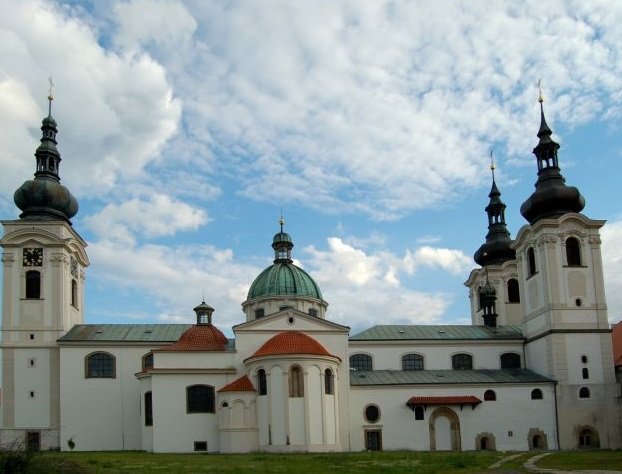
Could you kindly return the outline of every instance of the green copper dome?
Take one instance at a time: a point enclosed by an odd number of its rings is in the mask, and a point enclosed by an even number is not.
[[[281,231],[274,236],[272,244],[275,254],[274,264],[262,271],[250,287],[247,300],[268,296],[302,296],[314,298],[321,300],[322,296],[318,286],[308,273],[294,264],[290,254],[294,245],[290,235],[282,230],[284,221],[282,217],[280,221]]]
[[[322,300],[322,296],[319,288],[311,276],[302,269],[292,263],[280,261],[270,266],[260,273],[251,286],[248,295],[248,300],[260,297],[269,296],[306,296]]]

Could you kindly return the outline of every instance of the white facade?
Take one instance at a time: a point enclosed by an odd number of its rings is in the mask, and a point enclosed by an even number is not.
[[[85,271],[89,264],[84,242],[66,219],[56,219],[53,207],[34,206],[18,220],[3,222],[2,387],[0,443],[44,449],[81,450],[143,450],[157,452],[324,452],[387,449],[432,450],[622,448],[620,393],[615,377],[604,290],[599,230],[605,224],[573,211],[535,220],[522,228],[511,246],[517,257],[472,270],[468,282],[472,324],[468,326],[377,326],[350,337],[349,328],[329,321],[328,305],[311,277],[292,263],[292,238],[282,230],[274,237],[275,263],[255,279],[232,341],[212,324],[212,309],[204,302],[196,308],[196,325],[84,325]],[[484,324],[483,313],[492,309],[494,318]],[[544,158],[552,170],[558,165],[556,159]],[[56,167],[39,172],[55,176]]]

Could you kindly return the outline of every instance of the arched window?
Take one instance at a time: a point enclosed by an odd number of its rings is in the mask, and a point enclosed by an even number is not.
[[[599,442],[597,432],[589,428],[585,428],[580,431],[579,436],[579,440],[578,438],[580,448],[599,448]]]
[[[581,387],[579,391],[579,398],[584,399],[589,399],[590,397],[590,391],[588,387]]]
[[[292,366],[289,371],[289,396],[293,398],[298,397],[304,397],[304,386],[303,373],[302,369],[298,366]]]
[[[329,394],[330,395],[334,394],[334,377],[333,373],[331,369],[326,369],[324,373],[324,378],[325,394]]]
[[[40,299],[41,280],[41,276],[39,271],[32,270],[26,272],[26,286],[25,297],[28,299]]]
[[[512,278],[507,281],[508,303],[520,303],[520,299],[519,284],[517,279]]]
[[[582,367],[582,378],[585,379],[589,379],[589,372],[588,368],[584,367],[583,369]]]
[[[543,398],[543,394],[541,390],[539,389],[533,389],[531,393],[531,399],[534,400],[542,400]]]
[[[267,384],[266,373],[264,369],[259,369],[257,373],[258,379],[259,391],[259,395],[267,395]]]
[[[502,369],[521,369],[521,359],[519,354],[513,353],[505,353],[500,356],[500,363]]]
[[[149,369],[153,368],[154,364],[154,360],[153,353],[149,353],[145,354],[142,359],[142,370],[145,371],[149,370]]]
[[[534,249],[531,246],[528,250],[527,254],[528,260],[528,276],[534,276],[537,271],[535,255]]]
[[[415,406],[414,412],[415,416],[415,420],[424,420],[424,407],[419,405],[420,406]]]
[[[407,354],[402,357],[402,370],[407,371],[424,370],[424,363],[423,356],[416,354]]]
[[[186,388],[187,396],[187,413],[215,413],[215,404],[214,389],[212,386],[204,385],[193,385]]]
[[[72,279],[71,284],[71,305],[75,307],[76,309],[78,306],[78,289],[76,280]]]
[[[115,358],[112,354],[105,352],[95,352],[86,356],[86,378],[116,378]]]
[[[152,398],[152,393],[153,392],[149,391],[144,394],[144,406],[145,422],[145,426],[153,426]]]
[[[355,354],[350,357],[350,369],[360,371],[369,371],[373,370],[372,357],[366,354]]]
[[[459,353],[461,354],[456,354],[452,356],[452,368],[455,370],[471,370],[473,367],[473,361],[471,355],[467,354]]]
[[[581,266],[581,253],[580,244],[578,239],[574,237],[570,237],[565,241],[566,247],[567,266]]]
[[[487,401],[496,401],[496,393],[492,390],[486,390],[484,394],[484,400]]]

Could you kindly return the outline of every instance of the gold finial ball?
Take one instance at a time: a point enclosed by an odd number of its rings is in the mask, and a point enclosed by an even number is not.
[[[279,220],[279,223],[281,226],[285,224],[285,221],[283,217],[282,216]]]
[[[496,166],[493,161],[490,166],[490,168],[493,172],[496,168]]]

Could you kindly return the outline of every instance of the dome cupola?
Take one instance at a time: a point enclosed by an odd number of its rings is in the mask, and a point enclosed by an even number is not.
[[[43,119],[41,128],[42,132],[41,142],[35,153],[36,161],[36,168],[34,179],[24,182],[16,191],[14,195],[14,201],[16,205],[22,212],[19,217],[24,220],[63,220],[71,224],[70,219],[78,212],[78,202],[66,187],[60,184],[59,169],[61,158],[56,146],[57,125],[51,114],[51,105],[53,98],[50,91],[48,98],[49,103],[48,116]]]
[[[521,205],[520,212],[531,225],[543,218],[551,218],[558,217],[567,213],[578,213],[585,207],[585,200],[576,187],[567,186],[559,168],[557,151],[561,146],[551,139],[552,132],[545,120],[542,94],[539,98],[541,113],[541,122],[538,134],[539,141],[533,152],[537,159],[538,173],[538,178],[535,184],[535,190],[529,198]]]
[[[322,296],[319,287],[310,275],[301,268],[295,265],[292,260],[291,251],[294,245],[291,236],[283,230],[284,221],[282,217],[279,222],[282,229],[273,238],[272,247],[275,253],[274,263],[259,274],[250,287],[247,298],[249,300],[269,296],[304,296],[321,300]]]

